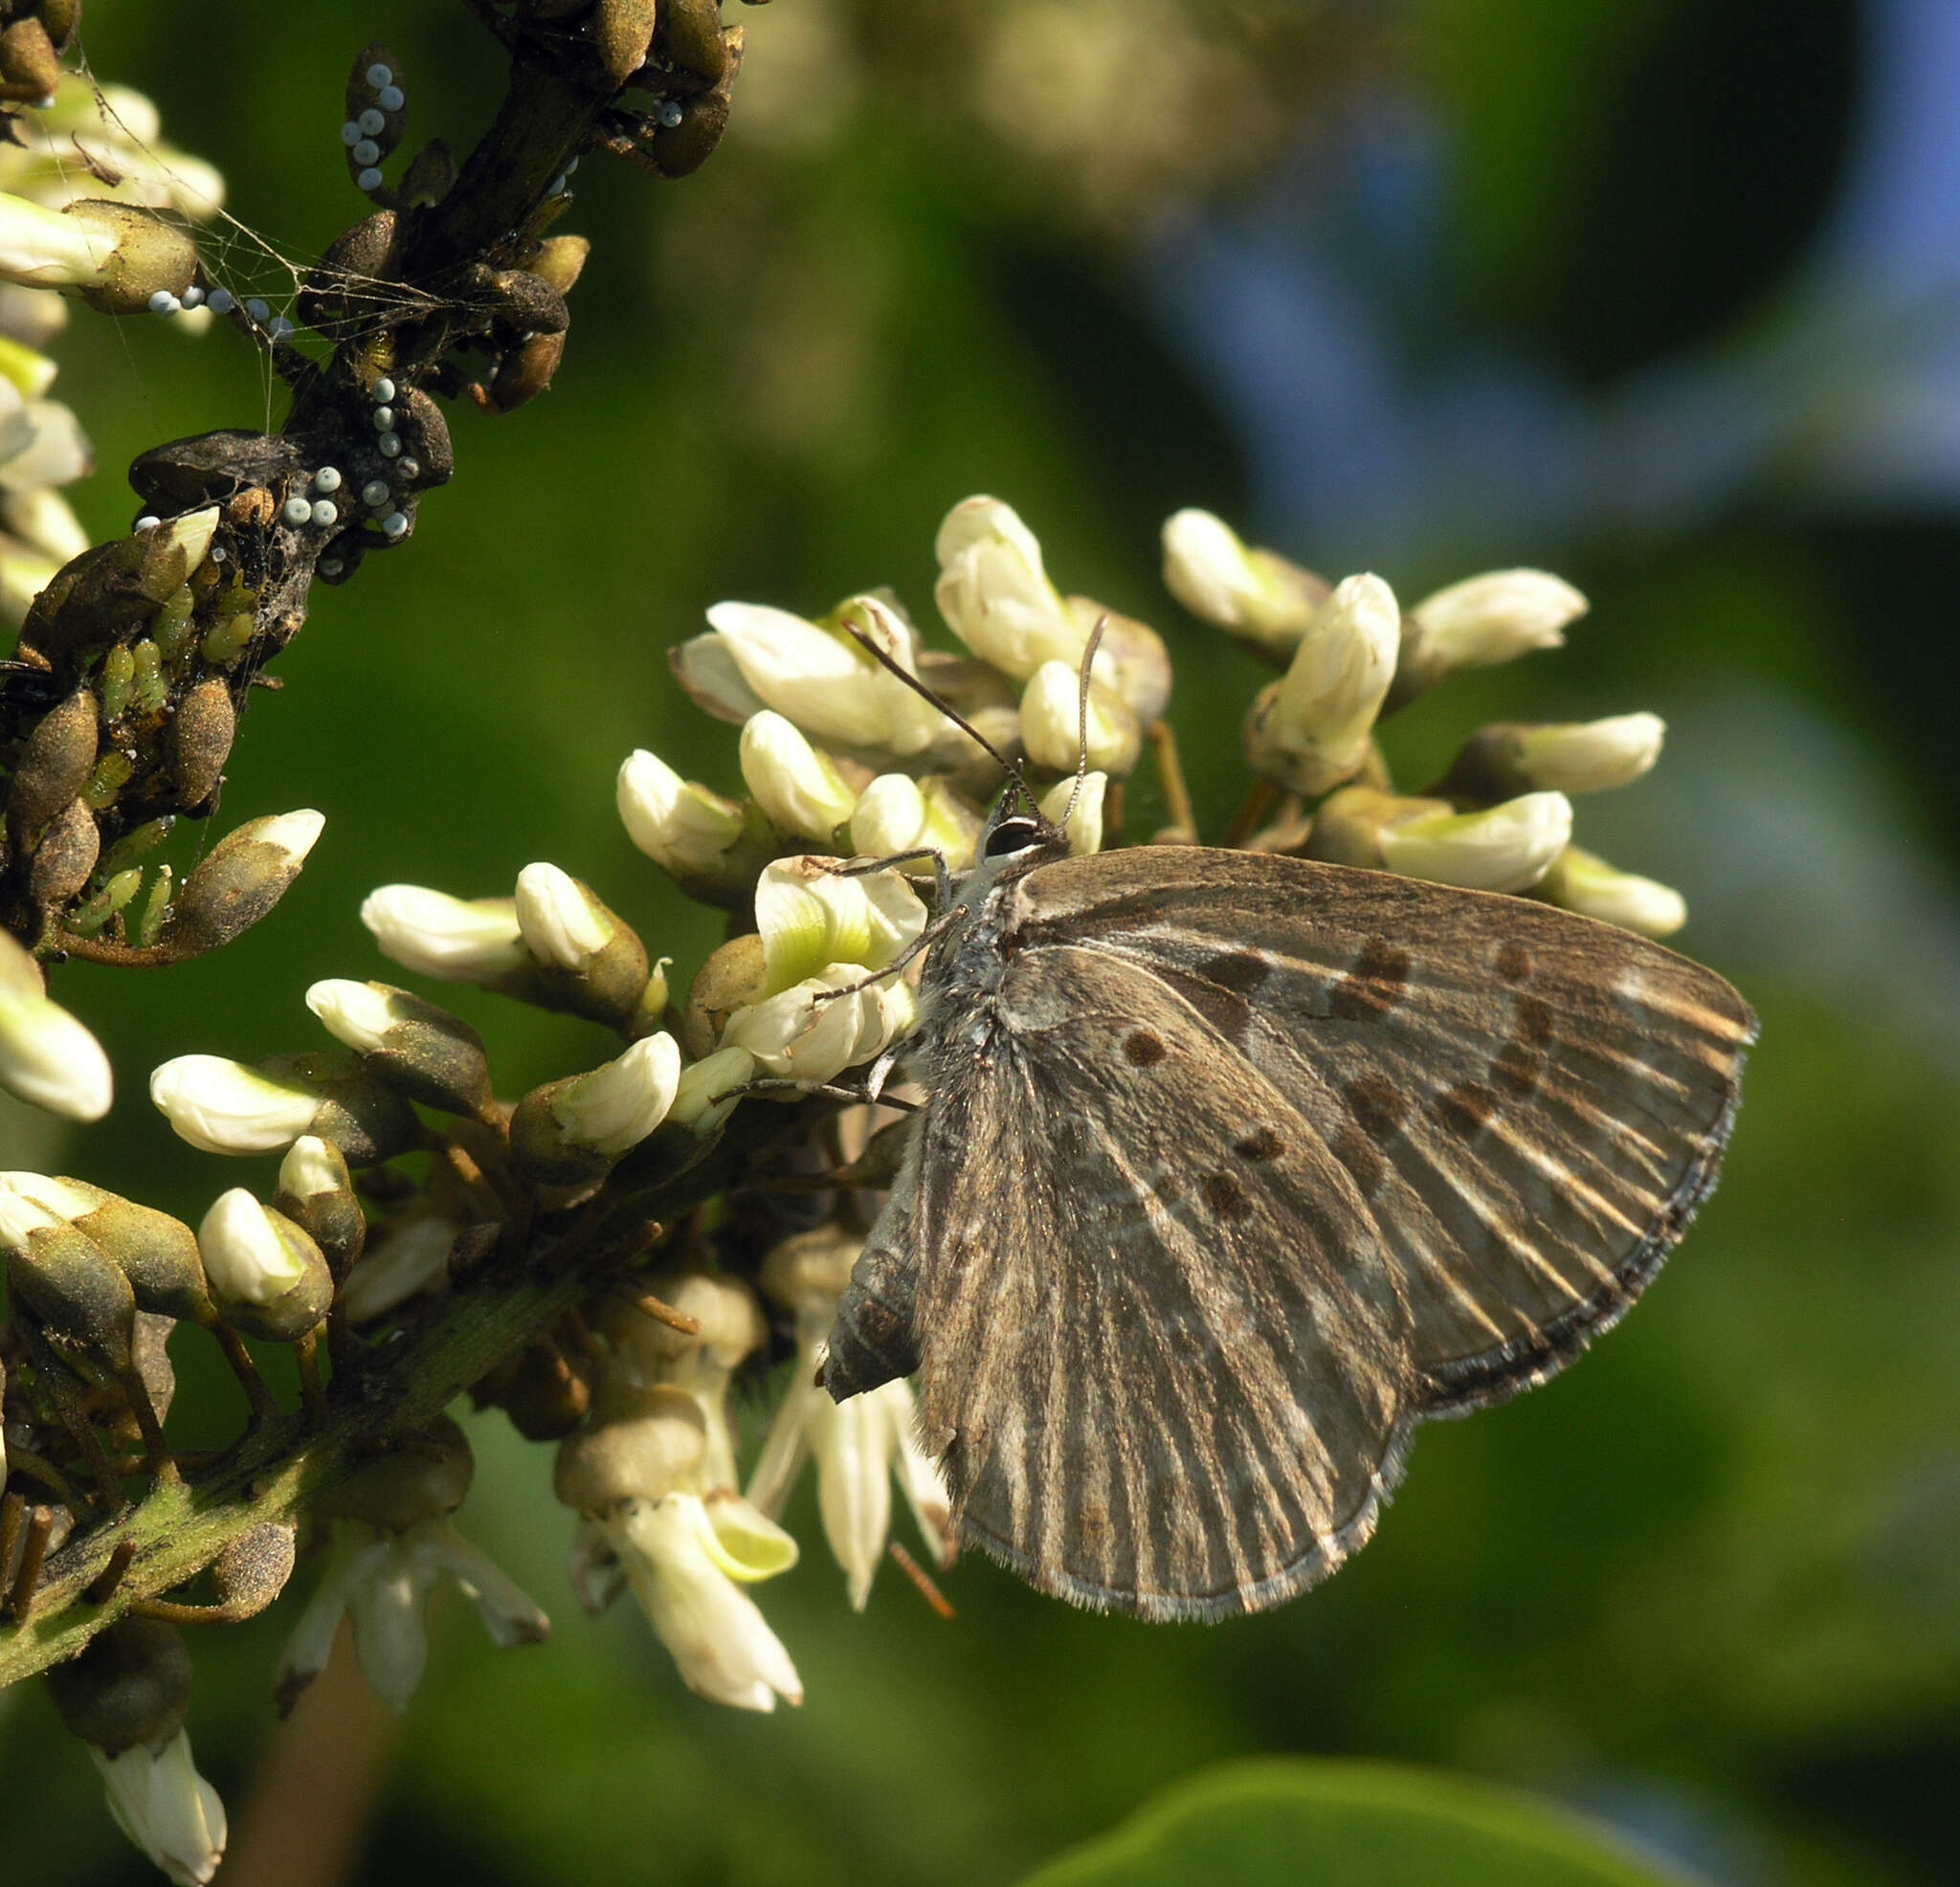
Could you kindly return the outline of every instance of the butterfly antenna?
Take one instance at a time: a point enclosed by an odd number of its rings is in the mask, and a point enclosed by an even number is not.
[[[1079,765],[1068,801],[1059,824],[1065,832],[1072,818],[1084,785],[1088,766],[1087,724],[1093,663],[1110,618],[1105,612],[1098,617],[1084,650],[1080,675],[1079,710]]]
[[[1038,803],[1026,781],[1019,763],[1004,755],[981,732],[930,687],[905,668],[859,626],[847,620],[842,626],[878,663],[947,718],[998,765],[1019,791],[1038,812]]]

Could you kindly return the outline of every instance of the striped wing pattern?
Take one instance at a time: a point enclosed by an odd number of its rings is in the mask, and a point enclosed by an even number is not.
[[[1548,1376],[1631,1304],[1712,1184],[1754,1017],[1723,979],[1631,934],[1534,904],[1334,867],[1225,852],[1143,849],[1042,866],[1014,884],[991,1052],[947,1066],[922,1125],[902,1200],[925,1433],[942,1444],[966,1533],[1050,1592],[1154,1617],[1215,1617],[1272,1605],[1328,1572],[1367,1539],[1417,1420],[1498,1399]]]

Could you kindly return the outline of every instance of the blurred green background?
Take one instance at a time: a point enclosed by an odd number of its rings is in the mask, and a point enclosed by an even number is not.
[[[358,1711],[318,1727],[329,1771],[383,1764],[352,1880],[1003,1883],[1210,1762],[1257,1753],[1354,1754],[1446,1765],[1585,1806],[1712,1880],[1773,1887],[1958,1879],[1949,1790],[1960,1765],[1960,975],[1952,449],[1950,233],[1924,201],[1951,180],[1925,108],[1946,0],[1411,0],[1402,7],[1147,0],[779,0],[754,11],[732,131],[704,171],[673,185],[589,157],[566,225],[594,239],[558,386],[512,417],[456,411],[457,481],[424,502],[414,540],[316,605],[240,731],[219,822],[314,806],[326,835],[277,916],[215,959],[163,974],[68,971],[56,989],[112,1047],[122,1094],[111,1121],[67,1143],[11,1113],[4,1164],[78,1172],[194,1219],[221,1187],[272,1176],[187,1152],[143,1102],[142,1071],[190,1050],[253,1057],[320,1040],[300,995],[319,976],[386,974],[354,915],[368,887],[400,878],[484,896],[543,856],[586,877],[686,974],[717,936],[628,845],[612,812],[613,767],[636,744],[724,788],[736,784],[732,733],[683,708],[662,654],[724,596],[814,611],[882,581],[928,619],[937,519],[972,491],[1008,498],[1041,538],[1057,580],[1159,625],[1180,663],[1174,719],[1213,832],[1237,798],[1236,717],[1260,675],[1163,595],[1155,532],[1170,509],[1201,503],[1330,575],[1373,566],[1403,593],[1507,562],[1557,567],[1594,600],[1569,651],[1446,688],[1392,730],[1402,777],[1416,785],[1479,721],[1660,710],[1671,744],[1652,781],[1581,813],[1581,839],[1689,893],[1688,948],[1736,979],[1764,1018],[1724,1187],[1637,1315],[1569,1375],[1513,1405],[1426,1432],[1378,1541],[1331,1585],[1264,1618],[1182,1630],[1073,1613],[973,1558],[946,1581],[960,1616],[944,1624],[888,1569],[860,1618],[822,1549],[807,1485],[791,1514],[806,1558],[758,1595],[807,1682],[802,1710],[754,1718],[695,1700],[631,1607],[587,1621],[561,1577],[571,1520],[550,1503],[548,1454],[478,1420],[479,1482],[461,1521],[555,1615],[548,1648],[494,1654],[453,1594],[436,1603],[432,1672],[387,1755]],[[212,233],[212,265],[270,292],[361,211],[335,140],[345,65],[364,39],[390,39],[406,71],[413,128],[467,146],[500,97],[495,48],[453,0],[305,8],[90,0],[82,40],[97,75],[148,91],[171,139],[224,169],[237,224]],[[159,439],[268,417],[263,376],[234,337],[77,317],[56,351],[103,468],[73,496],[99,535],[127,528],[126,461]],[[33,1688],[0,1700],[0,1873],[47,1886],[154,1878],[109,1824],[93,1772]],[[295,1602],[201,1641],[192,1737],[239,1830],[274,1732],[267,1691]],[[452,988],[512,1093],[595,1058],[598,1035]],[[185,1432],[222,1434],[238,1411],[181,1341]],[[1872,291],[1900,257],[1922,267],[1904,310]]]

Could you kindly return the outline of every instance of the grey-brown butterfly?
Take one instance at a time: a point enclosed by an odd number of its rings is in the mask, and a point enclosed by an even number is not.
[[[995,810],[922,972],[922,1027],[910,1057],[926,1089],[897,1181],[839,1305],[823,1380],[838,1400],[917,1372],[924,1437],[943,1456],[959,1531],[1050,1594],[1157,1619],[1213,1619],[1272,1606],[1327,1575],[1370,1538],[1419,1422],[1497,1402],[1553,1375],[1633,1303],[1713,1186],[1755,1017],[1723,978],[1633,934],[1533,901],[1277,855],[1156,846],[1071,858],[1064,832],[1008,794]]]

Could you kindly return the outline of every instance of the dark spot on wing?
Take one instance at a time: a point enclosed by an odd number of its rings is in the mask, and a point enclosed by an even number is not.
[[[1209,982],[1238,995],[1247,995],[1263,984],[1270,973],[1270,965],[1258,954],[1245,951],[1234,951],[1204,959],[1195,966],[1197,975]]]
[[[1475,1136],[1500,1109],[1498,1097],[1490,1090],[1475,1082],[1460,1082],[1439,1095],[1434,1104],[1436,1115],[1449,1130],[1466,1140]]]
[[[1153,965],[1153,973],[1173,990],[1227,1043],[1243,1053],[1251,1037],[1253,1017],[1250,1006],[1243,997],[1199,976]]]
[[[1344,1096],[1349,1110],[1364,1133],[1378,1145],[1387,1143],[1399,1131],[1411,1109],[1409,1098],[1390,1080],[1382,1076],[1361,1076],[1348,1086]]]
[[[1162,1039],[1148,1031],[1140,1029],[1133,1032],[1124,1039],[1123,1052],[1126,1059],[1133,1065],[1141,1067],[1152,1066],[1164,1060],[1168,1052]]]
[[[1236,1182],[1228,1173],[1211,1172],[1201,1177],[1200,1188],[1205,1203],[1215,1216],[1221,1219],[1232,1219],[1244,1216],[1250,1209],[1246,1197]]]
[[[1534,966],[1530,954],[1523,945],[1513,942],[1508,942],[1500,946],[1496,956],[1495,965],[1498,975],[1508,982],[1521,982],[1530,975]]]
[[[1544,1067],[1544,1055],[1514,1041],[1505,1046],[1495,1062],[1493,1072],[1498,1084],[1513,1097],[1523,1099],[1532,1094],[1537,1088]]]
[[[1268,1128],[1258,1127],[1234,1143],[1234,1151],[1248,1161],[1264,1163],[1276,1158],[1281,1149],[1282,1143],[1279,1137]]]
[[[1411,965],[1409,954],[1378,938],[1367,941],[1351,970],[1333,988],[1328,1010],[1334,1018],[1352,1021],[1377,1021],[1391,1012],[1403,999]]]
[[[1335,1136],[1331,1149],[1338,1162],[1348,1170],[1363,1197],[1371,1200],[1378,1191],[1386,1176],[1386,1163],[1373,1142],[1354,1126],[1346,1124]]]
[[[1517,1039],[1532,1047],[1541,1049],[1550,1045],[1554,1035],[1553,1014],[1550,1006],[1539,997],[1520,996],[1516,1001]]]

